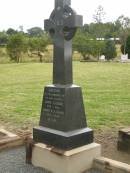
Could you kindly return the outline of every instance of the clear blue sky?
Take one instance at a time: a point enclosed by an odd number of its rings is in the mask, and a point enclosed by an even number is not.
[[[10,27],[15,28],[13,29],[18,29],[20,25],[23,25],[24,29],[25,30],[34,26],[38,26],[43,28],[43,20],[49,17],[50,13],[52,10],[54,6],[54,0],[0,0],[0,30],[6,29]],[[89,0],[91,1],[85,0],[72,0],[72,7],[76,10],[78,14],[82,14],[84,17],[84,23],[88,23],[92,22],[93,18],[92,17],[95,11],[99,5],[102,5],[106,14],[106,21],[114,21],[119,15],[123,14],[126,16],[130,17],[130,0],[125,0],[121,1],[117,0]]]

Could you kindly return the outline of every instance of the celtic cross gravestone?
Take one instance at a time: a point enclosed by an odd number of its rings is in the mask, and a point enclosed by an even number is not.
[[[70,7],[71,3],[71,0],[55,0],[55,8],[51,14],[49,19],[45,21],[44,26],[45,24],[45,29],[50,35],[53,41],[54,46],[53,65],[53,85],[49,85],[45,87],[44,92],[43,101],[40,120],[39,127],[33,129],[33,137],[35,142],[41,142],[58,148],[67,150],[82,146],[93,142],[93,131],[87,127],[86,119],[83,101],[81,88],[79,86],[73,85],[72,64],[72,39],[76,32],[77,28],[82,26],[82,16],[76,14],[76,12]]]

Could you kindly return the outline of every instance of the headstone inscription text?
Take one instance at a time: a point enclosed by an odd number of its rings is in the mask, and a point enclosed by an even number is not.
[[[65,97],[64,93],[62,89],[54,88],[46,88],[46,91],[44,95],[44,109],[43,111],[45,112],[43,112],[46,116],[46,120],[50,122],[50,121],[54,123],[55,122],[56,122],[61,118],[63,118],[65,112],[64,109],[64,103]]]

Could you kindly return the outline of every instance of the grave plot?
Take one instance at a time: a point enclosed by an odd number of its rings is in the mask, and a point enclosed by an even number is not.
[[[88,127],[85,111],[81,87],[73,84],[72,61],[72,39],[75,35],[77,28],[82,26],[83,22],[82,16],[77,14],[71,7],[71,0],[55,0],[55,7],[49,19],[45,20],[45,29],[50,35],[54,45],[53,77],[53,81],[52,85],[47,85],[44,90],[43,100],[40,119],[39,127],[33,128],[33,136],[30,143],[27,141],[26,153],[24,148],[17,148],[0,152],[0,168],[2,172],[17,173],[24,172],[50,173],[44,169],[44,168],[54,173],[125,173],[130,173],[130,165],[101,157],[101,145],[94,142],[93,134],[93,130]],[[25,138],[24,139],[18,136],[1,129],[0,137],[1,139],[0,143],[1,149],[14,146],[22,145]],[[25,163],[25,154],[27,160],[30,165]],[[37,168],[41,166],[41,169]]]

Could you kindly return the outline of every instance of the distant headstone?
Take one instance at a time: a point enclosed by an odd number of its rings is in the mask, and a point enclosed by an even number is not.
[[[127,62],[128,60],[128,54],[124,55],[123,53],[121,56],[121,62]]]
[[[49,85],[45,87],[44,92],[43,101],[40,120],[39,127],[33,129],[33,137],[35,142],[41,142],[58,148],[67,150],[82,146],[93,142],[93,132],[91,129],[87,128],[85,111],[83,101],[82,92],[80,86],[73,85],[72,64],[72,39],[74,36],[78,27],[82,26],[83,21],[82,16],[76,14],[74,10],[70,6],[72,0],[55,0],[55,8],[51,14],[49,19],[45,21],[45,30],[48,31],[53,41],[54,47],[53,73],[53,85]]]
[[[101,55],[99,59],[101,61],[105,61],[106,59],[105,60],[105,55]]]

